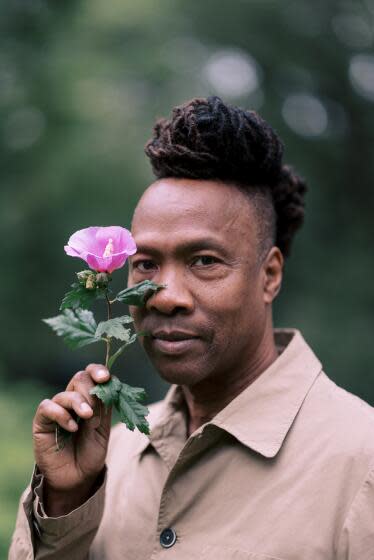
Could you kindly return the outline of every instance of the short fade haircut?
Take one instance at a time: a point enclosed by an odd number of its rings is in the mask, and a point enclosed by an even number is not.
[[[304,220],[304,196],[307,189],[305,182],[288,166],[282,164],[283,152],[283,144],[273,128],[255,112],[226,104],[217,95],[206,98],[195,98],[173,109],[171,119],[159,118],[154,125],[152,138],[146,143],[145,152],[149,158],[156,178],[187,178],[219,181],[233,185],[249,196],[255,208],[258,218],[258,232],[261,259],[269,250],[275,243],[285,257],[289,256],[292,239]]]

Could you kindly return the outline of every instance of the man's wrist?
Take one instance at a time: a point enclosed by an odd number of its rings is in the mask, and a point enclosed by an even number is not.
[[[68,490],[67,489],[63,490],[55,489],[49,485],[46,479],[44,479],[43,490],[43,495],[42,506],[45,513],[48,517],[58,517],[67,515],[85,503],[97,490],[100,486],[103,480],[104,469],[96,476],[94,476],[87,480],[83,484]]]

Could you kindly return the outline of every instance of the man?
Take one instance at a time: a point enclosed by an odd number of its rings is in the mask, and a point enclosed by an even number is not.
[[[92,364],[72,378],[65,391],[41,403],[36,413],[33,428],[36,469],[30,486],[23,495],[9,559],[47,559],[140,560],[144,559],[213,560],[374,560],[374,411],[369,405],[335,385],[323,372],[321,364],[297,330],[273,330],[272,303],[280,290],[284,258],[289,254],[291,239],[303,220],[305,184],[282,162],[282,144],[274,131],[257,114],[226,105],[217,97],[193,100],[173,110],[172,119],[157,121],[153,137],[146,146],[157,180],[144,193],[135,211],[131,229],[139,250],[130,260],[129,285],[150,279],[167,286],[149,298],[145,307],[131,309],[137,330],[152,333],[141,342],[160,375],[172,385],[164,400],[150,407],[151,436],[130,432],[121,424],[110,431],[110,417],[88,393],[92,385],[108,380],[109,374],[102,365]],[[77,434],[63,451],[54,452],[54,422]],[[78,428],[71,414],[73,410],[83,420]]]

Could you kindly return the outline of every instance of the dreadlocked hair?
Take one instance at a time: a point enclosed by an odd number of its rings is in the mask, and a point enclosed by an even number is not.
[[[304,196],[307,189],[304,181],[288,166],[282,164],[283,145],[276,133],[257,113],[226,104],[217,95],[206,98],[195,98],[173,109],[171,119],[162,118],[157,120],[153,129],[153,137],[146,143],[145,152],[150,159],[154,174],[158,179],[170,177],[215,180],[233,184],[252,198],[255,207],[260,216],[259,225],[260,237],[267,248],[275,243],[280,249],[285,257],[289,256],[291,243],[295,233],[301,226],[304,220]]]

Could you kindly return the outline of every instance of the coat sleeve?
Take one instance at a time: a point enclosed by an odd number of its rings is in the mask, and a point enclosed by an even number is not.
[[[373,560],[374,556],[374,468],[372,467],[369,472],[355,497],[350,507],[343,526],[339,541],[337,559],[340,560]]]
[[[52,559],[67,560],[88,560],[90,546],[96,534],[103,514],[107,473],[106,466],[97,489],[93,495],[82,505],[68,514],[60,517],[53,518],[46,515],[43,509],[42,499],[43,493],[43,477],[35,467],[31,483],[21,496],[15,529],[10,547],[8,560],[48,560]]]

